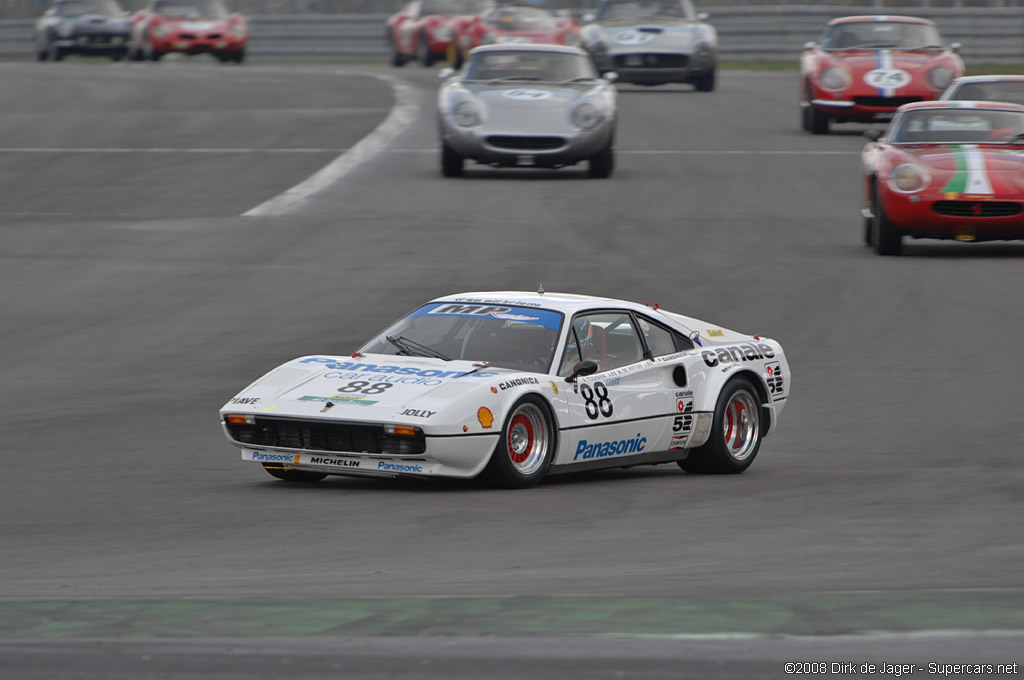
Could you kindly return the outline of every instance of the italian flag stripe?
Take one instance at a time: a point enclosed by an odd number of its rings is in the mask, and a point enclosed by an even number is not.
[[[956,166],[956,170],[951,178],[943,188],[942,192],[947,192],[964,193],[967,183],[967,164],[963,153],[959,145],[955,145],[951,148],[954,150],[954,159]]]

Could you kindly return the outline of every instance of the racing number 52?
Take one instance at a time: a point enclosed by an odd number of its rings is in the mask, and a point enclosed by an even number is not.
[[[587,384],[581,385],[580,392],[584,399],[585,403],[586,414],[589,419],[596,420],[600,415],[607,418],[612,416],[613,410],[613,406],[611,401],[608,397],[608,390],[605,384],[601,382],[596,382],[592,388]]]

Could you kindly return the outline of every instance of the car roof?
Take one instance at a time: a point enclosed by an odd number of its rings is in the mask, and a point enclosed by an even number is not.
[[[477,47],[471,51],[475,54],[486,53],[496,51],[552,52],[581,55],[587,56],[586,52],[579,48],[561,45],[547,44],[505,43],[498,43],[484,45]]]
[[[651,310],[648,306],[633,302],[610,298],[586,295],[552,292],[496,291],[485,291],[483,292],[470,292],[448,295],[429,301],[433,302],[452,302],[536,307],[560,311],[571,314],[579,310],[602,307],[613,307],[630,309],[638,311]]]
[[[992,101],[950,100],[916,102],[899,106],[898,112],[921,110],[952,109],[975,109],[1011,111],[1024,113],[1024,105]]]
[[[998,74],[992,74],[988,75],[984,75],[962,76],[954,79],[953,84],[979,83],[1000,82],[1024,82],[1024,75]]]
[[[846,23],[863,22],[873,21],[880,22],[898,22],[934,25],[933,21],[925,18],[896,15],[856,15],[836,18],[829,22],[828,26]]]

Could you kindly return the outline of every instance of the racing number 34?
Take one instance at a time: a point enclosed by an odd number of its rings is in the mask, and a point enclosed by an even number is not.
[[[608,397],[608,390],[605,384],[601,382],[596,382],[592,388],[587,384],[581,385],[580,392],[584,399],[585,403],[586,414],[589,419],[596,420],[599,416],[610,417],[613,413],[613,406],[611,401]]]

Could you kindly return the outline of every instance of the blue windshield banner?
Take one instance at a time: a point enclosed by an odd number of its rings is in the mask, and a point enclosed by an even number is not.
[[[555,330],[561,328],[562,318],[562,313],[549,310],[508,305],[482,304],[473,304],[461,302],[442,302],[428,304],[411,313],[409,317],[438,315],[477,318],[483,317],[516,322],[532,324]]]

